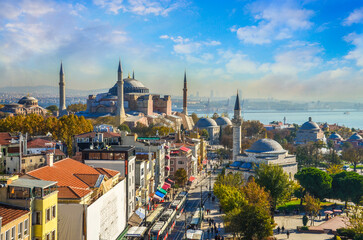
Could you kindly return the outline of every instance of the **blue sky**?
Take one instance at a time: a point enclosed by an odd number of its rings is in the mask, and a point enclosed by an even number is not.
[[[268,98],[299,100],[328,100],[363,101],[363,4],[361,0],[314,0],[296,1],[292,0],[266,1],[231,0],[227,1],[118,0],[69,1],[34,0],[1,0],[0,5],[0,82],[2,86],[47,85],[57,86],[59,67],[61,59],[65,67],[67,87],[74,89],[89,89],[108,88],[115,84],[118,59],[122,59],[125,75],[135,69],[135,78],[141,81],[154,92],[165,94],[181,95],[183,72],[186,67],[189,83],[189,93],[194,94],[199,91],[200,95],[209,95],[212,88],[216,96],[229,96],[241,88],[244,98]]]

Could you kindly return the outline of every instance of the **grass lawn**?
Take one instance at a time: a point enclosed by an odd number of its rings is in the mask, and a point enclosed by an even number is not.
[[[296,198],[290,201],[285,203],[286,204],[278,205],[277,208],[280,212],[284,211],[291,212],[295,210],[296,209],[304,210],[304,206],[305,204],[304,202],[302,206],[300,206],[300,199],[296,199]],[[326,202],[321,202],[321,207],[329,206],[334,204],[334,203],[324,201]]]
[[[357,165],[356,169],[363,169],[363,165]],[[350,166],[351,169],[354,169],[354,166]]]

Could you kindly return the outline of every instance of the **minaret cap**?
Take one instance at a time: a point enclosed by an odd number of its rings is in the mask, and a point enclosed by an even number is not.
[[[239,97],[238,92],[237,90],[237,95],[235,105],[234,110],[241,110],[240,105]]]
[[[186,83],[187,82],[186,77],[186,71],[185,69],[184,76],[184,82]]]
[[[61,63],[60,70],[60,74],[63,75],[64,74],[62,65],[62,61]]]
[[[120,72],[118,73],[122,72],[121,60],[119,60],[118,72]]]

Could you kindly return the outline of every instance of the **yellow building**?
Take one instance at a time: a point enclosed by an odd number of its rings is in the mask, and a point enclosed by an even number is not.
[[[8,187],[0,189],[0,201],[7,204],[29,210],[32,218],[31,225],[31,235],[33,240],[56,240],[57,238],[58,200],[57,182],[20,178],[19,180],[18,176],[12,176],[6,180]]]
[[[31,212],[27,210],[7,205],[0,204],[0,214],[1,224],[0,239],[3,240],[14,239],[31,240]]]

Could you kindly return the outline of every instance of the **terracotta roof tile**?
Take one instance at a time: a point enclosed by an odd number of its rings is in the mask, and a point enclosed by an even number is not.
[[[50,143],[55,144],[55,142],[54,142],[43,139],[37,138],[39,139],[34,139],[27,142],[27,148],[43,148],[50,147],[52,146],[48,146],[46,145]]]
[[[80,135],[75,135],[75,138],[87,138],[91,137],[94,138],[97,133],[95,132],[87,132],[89,133],[78,134]],[[103,134],[104,138],[119,137],[122,135],[120,133],[106,132],[100,132]]]
[[[0,215],[2,218],[2,226],[4,226],[13,221],[24,215],[29,213],[29,211],[11,206],[0,204]]]
[[[13,139],[18,139],[18,137],[12,137],[10,133],[6,132],[0,132],[0,145],[9,145],[12,138]]]
[[[108,176],[106,177],[111,178],[115,176],[121,172],[105,168],[94,168],[102,174]]]
[[[92,188],[95,187],[96,184],[99,179],[100,175],[101,174],[95,175],[97,174],[74,174],[75,176],[85,183],[90,187]]]
[[[87,195],[91,191],[88,184],[92,184],[94,179],[99,177],[100,172],[93,168],[87,165],[72,159],[68,158],[56,162],[52,167],[47,166],[28,172],[27,175],[32,176],[39,179],[50,181],[58,181],[57,185],[60,187],[69,187],[73,191],[80,197]],[[60,196],[68,196],[73,194],[67,190],[61,190],[65,191],[59,195],[59,198],[63,198]],[[84,175],[95,175],[92,177],[78,177]]]
[[[58,190],[58,198],[63,199],[78,199],[91,193],[92,191],[88,189],[84,189],[68,187],[64,186],[65,187],[59,187]]]

